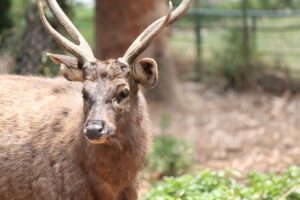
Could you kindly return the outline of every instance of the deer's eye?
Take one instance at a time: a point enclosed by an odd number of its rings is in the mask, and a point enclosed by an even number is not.
[[[119,104],[122,100],[123,100],[127,98],[129,95],[130,94],[128,89],[125,89],[121,91],[118,95],[116,99]]]

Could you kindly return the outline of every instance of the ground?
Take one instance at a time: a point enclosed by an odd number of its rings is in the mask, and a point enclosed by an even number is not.
[[[215,88],[209,88],[203,85],[192,83],[184,83],[181,87],[184,105],[183,108],[169,108],[150,103],[150,111],[155,130],[155,134],[173,134],[180,138],[185,138],[192,144],[194,152],[193,153],[197,168],[206,168],[223,170],[227,168],[238,170],[245,174],[252,171],[273,172],[280,172],[292,165],[300,165],[300,117],[299,113],[300,107],[300,96],[291,95],[288,91],[281,97],[268,94],[258,90],[254,91],[239,92],[235,91],[225,91]]]

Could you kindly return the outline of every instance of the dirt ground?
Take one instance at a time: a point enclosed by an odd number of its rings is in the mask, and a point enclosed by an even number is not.
[[[292,165],[300,165],[300,96],[293,96],[287,93],[281,97],[276,96],[259,91],[253,91],[241,92],[231,91],[223,92],[216,88],[208,88],[203,85],[191,83],[185,83],[181,85],[183,99],[185,109],[179,109],[169,108],[151,104],[149,108],[155,129],[155,134],[169,133],[188,140],[192,144],[194,151],[194,157],[197,164],[200,168],[221,169],[229,168],[238,170],[245,174],[251,171],[274,172],[280,172]],[[170,124],[164,132],[162,126],[162,120],[167,117],[163,116],[169,116],[170,120]]]
[[[11,56],[10,53],[6,52],[1,52],[0,50],[0,62],[1,60],[0,67],[0,74],[4,74],[9,73],[10,69],[9,66],[13,66],[14,64],[14,60]]]

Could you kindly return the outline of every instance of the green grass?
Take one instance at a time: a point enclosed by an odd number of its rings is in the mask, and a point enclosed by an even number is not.
[[[94,36],[95,30],[94,15],[95,13],[93,8],[86,7],[82,6],[79,6],[75,7],[75,15],[73,20],[75,25],[86,39],[91,46],[94,47],[95,43]]]
[[[24,14],[26,6],[27,3],[25,1],[19,0],[12,0],[11,14],[13,18],[14,24],[16,26],[24,26],[25,24]]]

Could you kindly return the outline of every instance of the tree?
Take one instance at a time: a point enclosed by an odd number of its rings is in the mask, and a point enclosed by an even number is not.
[[[36,1],[29,1],[25,14],[26,23],[26,27],[21,39],[20,43],[20,47],[18,50],[16,61],[16,65],[15,72],[21,74],[48,74],[44,70],[42,62],[42,52],[47,51],[45,50],[54,49],[58,47],[52,40],[48,34],[45,30],[40,21],[39,14],[36,3]],[[66,13],[70,13],[70,3],[66,0],[61,0],[63,1],[58,1],[63,9]],[[53,27],[57,28],[59,26],[57,21],[53,21]]]
[[[148,25],[156,19],[165,14],[167,7],[166,0],[96,0],[96,56],[101,59],[114,58],[122,56],[133,41]],[[159,75],[160,77],[158,85],[150,92],[150,98],[162,102],[170,104],[177,103],[178,99],[176,83],[176,78],[173,63],[170,57],[166,40],[168,35],[167,31],[166,31],[158,37],[143,56],[147,56],[154,57],[158,63],[159,67]]]
[[[12,26],[12,19],[10,17],[9,13],[11,5],[11,1],[9,0],[2,0],[0,8],[0,37],[1,35],[5,29],[13,27]],[[0,44],[1,42],[1,37],[0,39]]]
[[[0,61],[1,59],[0,68],[0,73],[6,73],[9,71],[9,67],[13,64],[13,60],[11,53],[11,47],[7,44],[11,41],[8,41],[9,36],[11,35],[12,29],[10,29],[13,25],[13,21],[10,14],[11,4],[11,0],[3,0],[1,1],[0,12]]]

